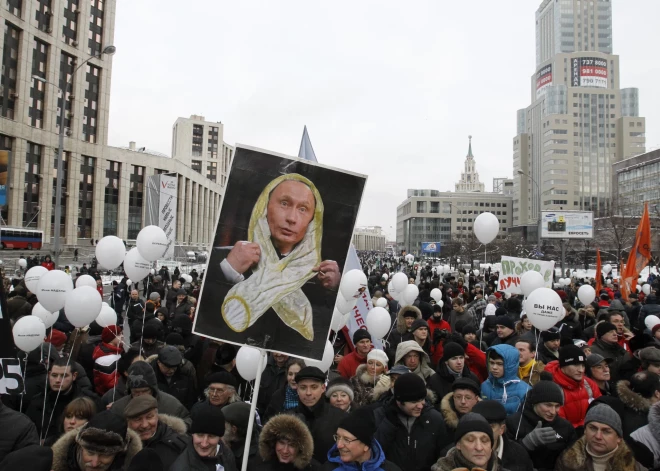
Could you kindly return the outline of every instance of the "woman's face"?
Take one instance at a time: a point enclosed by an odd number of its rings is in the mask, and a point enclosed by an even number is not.
[[[289,367],[287,374],[287,380],[289,385],[293,390],[297,390],[297,384],[295,381],[295,377],[297,373],[301,370],[301,368],[298,364],[294,364]]]
[[[157,315],[157,318],[162,321],[166,320],[165,319],[165,317],[163,313],[159,311]]]
[[[532,325],[530,320],[528,318],[524,318],[522,321],[522,326],[525,331],[529,331],[532,329]]]
[[[77,415],[73,415],[65,417],[64,422],[64,432],[68,432],[77,428],[87,423],[89,419],[75,416]]]
[[[331,405],[345,411],[347,411],[350,406],[350,397],[345,392],[341,391],[336,391],[331,395],[330,400]]]
[[[367,370],[369,375],[374,376],[378,376],[382,374],[384,372],[385,368],[379,361],[375,360],[371,359],[373,360],[368,360],[367,365]]]

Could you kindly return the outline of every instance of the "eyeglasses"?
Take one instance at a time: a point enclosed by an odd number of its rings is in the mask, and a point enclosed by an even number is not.
[[[346,443],[344,444],[349,444],[356,441],[360,441],[356,438],[357,439],[350,439],[343,437],[339,436],[335,434],[334,436],[333,434],[333,438],[335,442],[339,443],[340,441]]]
[[[208,388],[208,394],[211,395],[220,395],[225,393],[227,391],[224,389]]]

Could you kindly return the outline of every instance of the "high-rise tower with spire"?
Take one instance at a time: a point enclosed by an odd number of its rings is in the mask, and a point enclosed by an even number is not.
[[[455,184],[455,192],[484,192],[484,184],[479,181],[479,175],[476,171],[476,162],[473,156],[471,142],[472,136],[469,136],[469,146],[468,153],[465,160],[465,167],[464,172],[461,173],[461,178],[459,182]]]

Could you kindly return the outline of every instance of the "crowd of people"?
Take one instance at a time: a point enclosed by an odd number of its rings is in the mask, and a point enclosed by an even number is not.
[[[554,328],[539,333],[524,313],[521,297],[497,291],[498,274],[437,270],[431,266],[409,265],[398,257],[360,253],[374,303],[384,297],[393,327],[378,349],[368,330],[330,332],[336,355],[327,373],[297,358],[270,352],[257,394],[236,368],[237,346],[196,336],[192,331],[201,274],[191,283],[179,273],[161,269],[143,282],[143,290],[131,289],[126,277],[112,286],[111,298],[119,323],[103,328],[95,323],[75,331],[63,309],[41,348],[26,355],[24,395],[1,397],[0,428],[0,470],[206,470],[238,471],[246,458],[248,471],[341,471],[560,470],[660,470],[660,328],[659,279],[650,276],[651,295],[633,294],[623,300],[615,280],[609,281],[593,303],[584,307],[576,296],[579,287],[594,280],[573,278],[571,285],[555,288],[564,302],[565,315]],[[7,304],[12,322],[29,313],[37,300],[20,279],[14,279]],[[402,305],[388,293],[388,279],[401,270],[419,287],[419,296],[411,305]],[[442,303],[430,296],[435,287],[442,291]],[[124,318],[131,328],[127,339],[122,329]],[[252,418],[250,403],[256,398],[256,414]]]

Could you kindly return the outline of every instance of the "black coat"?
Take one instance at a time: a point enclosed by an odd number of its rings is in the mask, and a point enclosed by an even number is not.
[[[340,422],[347,416],[347,413],[338,408],[332,406],[322,398],[317,404],[311,408],[301,404],[296,408],[291,410],[290,413],[296,416],[304,422],[311,432],[314,443],[314,451],[313,458],[320,463],[325,463],[327,460],[327,453],[335,443],[333,436],[336,432]]]
[[[558,359],[558,357],[554,356],[544,344],[542,341],[539,341],[538,348],[537,353],[538,351],[538,359],[546,365],[550,362]]]
[[[441,361],[436,370],[436,374],[431,376],[429,379],[427,387],[435,393],[436,397],[436,402],[439,403],[448,393],[453,392],[451,388],[456,376],[449,372],[446,364]],[[467,365],[465,365],[460,376],[471,379],[478,385],[481,384],[479,380],[469,369]]]
[[[6,455],[13,451],[32,445],[39,445],[39,436],[33,422],[25,415],[9,408],[0,402],[0,424],[4,424],[0,431],[0,463]]]
[[[532,471],[534,467],[533,461],[530,457],[530,453],[520,444],[510,439],[504,434],[501,438],[504,444],[502,456],[502,468],[508,471]]]
[[[592,353],[601,354],[604,358],[614,360],[609,364],[611,376],[611,381],[614,385],[620,378],[619,371],[622,365],[630,359],[630,353],[618,344],[611,345],[599,339],[594,342],[591,347]]]
[[[163,464],[163,469],[168,470],[186,448],[188,443],[185,433],[186,427],[182,419],[159,414],[159,421],[156,432],[152,438],[143,442],[143,449],[146,448],[152,449],[157,452]],[[170,425],[175,426],[174,430]]]
[[[235,459],[229,447],[220,442],[221,448],[219,454],[211,459],[202,458],[196,453],[191,441],[188,437],[186,449],[174,462],[169,469],[169,471],[216,471],[216,464],[222,465],[225,471],[238,471],[235,464]],[[163,468],[165,471],[169,468]]]
[[[447,431],[445,423],[441,413],[429,405],[424,408],[421,415],[412,422],[409,430],[401,421],[398,414],[400,410],[393,399],[386,405],[374,411],[377,430],[374,436],[385,452],[388,460],[399,466],[404,471],[429,471],[431,467],[441,456],[441,450],[454,440]]]
[[[622,380],[617,383],[616,390],[619,399],[623,404],[625,408],[621,416],[623,436],[624,440],[630,441],[630,434],[636,430],[648,424],[648,416],[649,410],[652,404],[649,398],[645,398],[639,394],[634,392],[630,388],[630,381]]]
[[[157,360],[153,359],[150,363],[155,373],[159,390],[169,394],[179,400],[186,408],[190,410],[197,400],[197,392],[192,377],[182,372],[180,366],[169,381],[161,371],[157,364]]]
[[[138,319],[142,319],[143,314],[144,312],[145,302],[140,298],[134,301],[129,296],[128,303],[128,307],[126,311],[130,326]]]
[[[277,391],[284,388],[287,382],[286,367],[278,367],[272,357],[270,357],[261,378],[259,397],[257,405],[260,411],[265,412],[272,398]]]

